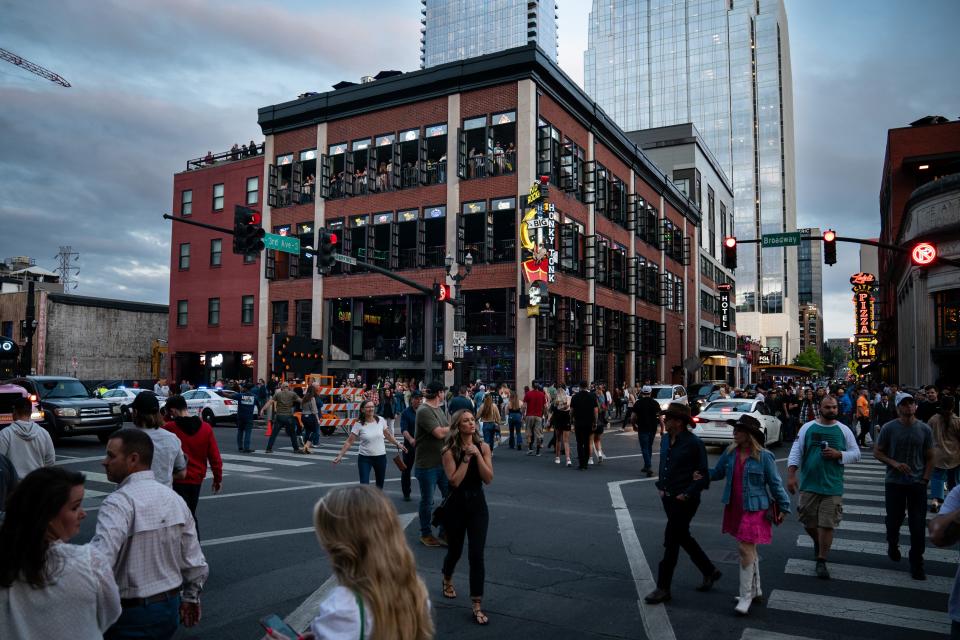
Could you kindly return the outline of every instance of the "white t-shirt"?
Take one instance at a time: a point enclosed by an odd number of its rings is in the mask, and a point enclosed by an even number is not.
[[[377,416],[375,422],[369,422],[362,424],[358,421],[351,429],[351,433],[357,436],[360,443],[359,454],[366,456],[380,456],[386,454],[384,430],[389,427],[383,417]]]
[[[345,587],[336,586],[320,605],[318,613],[311,625],[310,629],[318,640],[323,639],[335,639],[354,640],[359,638],[361,628],[359,607],[354,593]],[[364,609],[364,640],[371,638],[373,622],[369,606],[365,602]]]

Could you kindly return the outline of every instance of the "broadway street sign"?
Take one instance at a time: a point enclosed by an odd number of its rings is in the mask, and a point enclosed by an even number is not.
[[[761,246],[765,248],[772,247],[799,246],[801,237],[799,232],[786,232],[788,233],[764,234],[761,239]]]
[[[300,242],[299,238],[269,233],[266,233],[263,238],[265,249],[281,251],[299,255],[300,251]]]
[[[358,264],[356,258],[342,254],[336,253],[332,255],[335,261],[341,262],[347,264],[354,265]]]

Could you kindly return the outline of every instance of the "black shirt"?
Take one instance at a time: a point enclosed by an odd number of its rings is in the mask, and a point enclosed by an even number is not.
[[[598,407],[597,399],[594,393],[588,390],[580,389],[571,399],[570,404],[572,417],[575,425],[590,425],[594,424],[595,418],[594,412]]]
[[[637,429],[644,432],[657,431],[659,427],[659,417],[661,413],[661,409],[659,403],[651,397],[647,396],[641,396],[632,407],[632,411],[635,416]]]
[[[685,494],[692,498],[699,499],[701,491],[709,487],[709,471],[706,450],[701,440],[689,430],[685,429],[677,434],[675,441],[671,446],[669,435],[662,438],[659,474],[656,486],[671,496]],[[694,471],[699,471],[703,478],[697,481],[692,480]]]
[[[936,402],[924,401],[918,404],[915,415],[917,419],[928,423],[930,418],[938,413],[940,409],[940,405],[939,401]]]

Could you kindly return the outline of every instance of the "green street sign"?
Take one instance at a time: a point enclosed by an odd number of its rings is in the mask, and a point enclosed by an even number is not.
[[[284,236],[270,233],[266,233],[263,239],[264,244],[266,249],[271,250],[275,250],[299,255],[300,251],[300,241],[297,237]]]
[[[765,248],[772,247],[799,246],[801,237],[799,232],[785,232],[787,233],[768,234],[764,234],[761,239],[761,246]]]

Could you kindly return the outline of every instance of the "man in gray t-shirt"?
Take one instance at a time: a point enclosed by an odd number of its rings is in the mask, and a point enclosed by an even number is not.
[[[906,513],[910,534],[911,546],[909,554],[911,575],[915,580],[924,580],[923,555],[925,546],[926,502],[927,488],[933,468],[933,444],[932,431],[927,424],[915,418],[916,402],[910,395],[901,398],[897,404],[898,419],[883,425],[874,448],[874,457],[888,467],[885,483],[886,534],[888,545],[888,557],[895,562],[900,561],[899,534]]]
[[[948,495],[937,516],[929,522],[929,526],[931,542],[939,547],[956,546],[960,537],[960,486],[956,486]],[[960,637],[960,567],[958,569],[948,602],[948,613],[952,623],[951,638]]]

